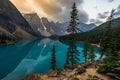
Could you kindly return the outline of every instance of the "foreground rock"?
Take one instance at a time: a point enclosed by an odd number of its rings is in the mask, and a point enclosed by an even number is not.
[[[111,80],[110,77],[103,75],[97,73],[96,63],[99,63],[97,62],[88,62],[84,64],[80,64],[73,66],[75,67],[68,66],[70,65],[65,66],[65,68],[63,69],[50,70],[48,73],[44,74],[34,73],[30,75],[23,79],[24,80]]]

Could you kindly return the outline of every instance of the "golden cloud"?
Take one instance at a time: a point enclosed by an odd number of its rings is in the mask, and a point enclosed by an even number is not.
[[[76,1],[77,5],[80,6],[83,2],[83,0],[19,0],[21,1],[17,0],[11,0],[15,5],[22,13],[29,12],[35,12],[41,15],[38,15],[42,17],[42,16],[46,17],[51,20],[64,21],[68,21],[70,17],[68,16],[70,16],[70,12],[72,4]],[[81,18],[82,16],[85,20],[86,21],[88,20],[88,16],[84,11],[83,9],[79,9],[80,11],[80,15],[82,15]]]

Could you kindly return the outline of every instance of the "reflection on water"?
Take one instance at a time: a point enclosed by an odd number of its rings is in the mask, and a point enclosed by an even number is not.
[[[0,75],[1,73],[0,78],[3,80],[19,80],[29,74],[33,72],[37,72],[44,73],[51,69],[50,68],[51,64],[50,63],[51,57],[51,53],[53,45],[57,46],[56,47],[56,63],[57,67],[62,68],[63,68],[64,65],[66,60],[66,54],[68,46],[68,45],[62,43],[57,40],[52,40],[48,38],[46,38],[41,40],[39,39],[31,41],[21,41],[15,44],[3,46],[0,46],[0,72],[1,70]],[[79,44],[78,50],[82,53],[82,44]],[[84,61],[82,54],[80,54],[79,59],[80,57],[80,61]],[[96,51],[96,55],[99,56],[99,54],[97,50]]]

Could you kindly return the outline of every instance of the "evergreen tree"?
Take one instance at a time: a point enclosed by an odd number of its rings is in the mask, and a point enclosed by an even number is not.
[[[77,47],[74,43],[71,42],[69,45],[68,51],[67,54],[67,58],[66,62],[67,64],[71,63],[73,65],[77,63],[79,63],[80,59],[78,58],[79,54],[79,50],[78,52]]]
[[[69,64],[69,61],[72,65],[78,63],[79,63],[79,58],[77,57],[79,54],[79,50],[78,52],[77,47],[75,43],[76,43],[75,36],[76,34],[79,30],[77,27],[79,19],[78,18],[78,11],[76,7],[76,3],[74,3],[72,7],[71,16],[70,24],[69,25],[67,31],[68,32],[71,34],[68,38],[69,47],[67,52],[67,56],[66,63]]]
[[[90,42],[89,38],[87,38],[84,43],[83,51],[83,55],[85,59],[85,63],[86,61],[87,63],[88,57],[90,46]]]
[[[54,54],[56,54],[55,50],[55,46],[54,45],[52,49],[51,60],[51,67],[54,71],[56,67],[56,55]]]
[[[102,61],[99,65],[99,67],[98,72],[101,73],[107,73],[111,71],[113,69],[117,67],[120,67],[120,55],[119,50],[118,52],[116,47],[117,47],[116,43],[117,45],[116,41],[117,40],[113,38],[110,43],[111,43],[110,46],[109,53]]]
[[[109,24],[110,27],[108,27],[105,35],[108,35],[104,37],[106,38],[103,38],[103,41],[101,43],[102,45],[101,46],[103,50],[107,53],[107,55],[102,61],[99,66],[98,72],[102,73],[106,73],[109,72],[116,67],[119,67],[120,65],[120,49],[118,47],[120,43],[119,40],[120,40],[118,36],[118,38],[113,38],[112,34],[110,34],[112,29],[110,29],[111,27],[111,22],[113,21],[110,21]],[[114,14],[114,10],[112,10],[111,15],[109,18],[109,20],[112,20]]]
[[[120,59],[120,49],[118,49],[118,45],[116,44],[118,44],[117,40],[118,42],[117,38],[112,38],[110,44],[109,55],[107,56],[111,56],[117,58],[115,59],[119,59],[117,60],[119,63]],[[119,46],[120,46],[120,45],[119,44]]]
[[[119,34],[116,40],[116,49],[119,53],[120,51],[120,36]]]
[[[111,14],[108,18],[108,25],[105,29],[104,35],[103,36],[101,40],[100,41],[100,48],[102,53],[101,54],[100,58],[101,60],[103,56],[106,52],[107,54],[110,48],[110,44],[112,37],[112,33],[113,31],[111,26],[113,17],[114,15],[114,11],[116,10],[112,10],[111,13]]]
[[[77,26],[79,24],[78,20],[79,22],[78,15],[78,11],[76,7],[76,3],[74,3],[72,7],[71,16],[70,24],[69,25],[67,31],[71,33],[71,34],[75,34],[76,33],[80,30],[79,29]]]
[[[92,45],[90,48],[90,50],[88,54],[88,60],[94,61],[96,56],[95,57],[94,48]]]
[[[66,64],[69,64],[69,54],[70,56],[69,49],[66,55]]]

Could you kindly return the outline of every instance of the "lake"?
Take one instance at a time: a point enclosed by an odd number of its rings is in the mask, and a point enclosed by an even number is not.
[[[55,45],[56,51],[56,64],[58,68],[63,68],[66,60],[66,54],[68,46],[69,45],[61,43],[59,40],[54,40],[47,38],[43,38],[45,39],[29,40],[23,40],[13,44],[5,45],[0,45],[0,80],[19,80],[23,78],[27,75],[32,73],[33,72],[45,73],[46,72],[50,70],[51,62],[51,57],[52,49],[53,45]],[[80,58],[80,62],[84,62],[84,59],[82,53],[83,48],[83,44],[82,43],[78,43],[80,44],[77,44],[78,49],[80,53],[80,56],[77,56]],[[99,54],[99,49],[95,48],[96,59],[98,59],[100,55]]]

